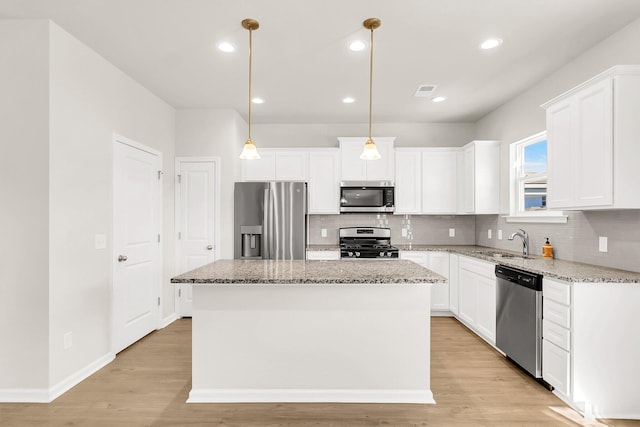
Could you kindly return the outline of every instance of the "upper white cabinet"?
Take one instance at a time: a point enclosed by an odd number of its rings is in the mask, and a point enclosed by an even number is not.
[[[242,175],[243,181],[308,181],[308,166],[309,156],[308,151],[291,149],[260,149],[259,153],[262,158],[254,160],[241,160],[242,164]]]
[[[500,145],[499,141],[473,141],[463,147],[458,162],[459,167],[458,172],[458,213],[467,214],[499,214],[499,173]]]
[[[396,149],[395,156],[395,209],[395,213],[400,214],[418,214],[422,213],[422,162],[421,151],[414,149]]]
[[[393,144],[396,137],[377,137],[373,138],[381,157],[379,160],[361,160],[360,156],[367,138],[365,137],[339,137],[341,153],[341,180],[346,181],[361,181],[365,180],[376,181],[394,181],[394,153]]]
[[[457,166],[458,150],[434,148],[436,149],[425,149],[422,153],[422,213],[429,213],[452,214],[457,213],[457,190],[458,170]]]
[[[340,151],[336,148],[310,150],[309,155],[309,170],[308,174],[309,178],[308,185],[309,190],[308,199],[309,207],[308,212],[311,214],[340,214],[339,207],[340,163]]]
[[[636,113],[640,110],[640,66],[616,66],[543,105],[546,110],[548,147],[548,191],[547,204],[549,208],[576,209],[629,209],[640,208],[640,194],[635,187],[640,180],[640,170],[637,166],[637,160],[640,156],[640,146],[637,142],[640,132],[640,122]]]

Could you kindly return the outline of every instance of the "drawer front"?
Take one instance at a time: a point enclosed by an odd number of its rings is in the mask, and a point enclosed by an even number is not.
[[[471,258],[464,256],[459,256],[459,268],[468,270],[485,277],[490,278],[495,280],[495,264]]]
[[[543,339],[557,345],[558,346],[567,351],[570,351],[570,330],[562,327],[552,322],[544,320],[543,323]]]
[[[569,397],[570,391],[570,353],[553,344],[543,339],[543,352],[542,363],[543,379],[554,387],[557,391]]]
[[[425,267],[428,267],[428,259],[429,255],[428,252],[414,251],[400,251],[400,259],[412,261]]]
[[[570,307],[562,305],[546,298],[543,298],[543,319],[546,321],[550,321],[556,323],[556,324],[565,328],[570,328]]]
[[[570,305],[571,286],[569,283],[557,281],[556,280],[544,278],[543,281],[543,295],[546,299],[550,299],[556,302],[566,305]]]
[[[327,250],[325,251],[307,251],[306,254],[307,260],[340,260],[340,251],[338,250],[332,251],[334,250]]]

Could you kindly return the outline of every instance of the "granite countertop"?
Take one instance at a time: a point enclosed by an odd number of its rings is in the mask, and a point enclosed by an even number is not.
[[[569,261],[543,258],[536,255],[530,255],[527,259],[522,258],[521,253],[488,247],[468,245],[412,245],[394,244],[402,251],[433,251],[448,252],[471,257],[495,263],[509,266],[540,274],[544,276],[570,282],[585,283],[640,283],[640,273]],[[310,245],[308,250],[339,250],[339,246],[335,245]]]
[[[257,283],[280,284],[392,284],[414,283],[429,284],[447,282],[445,278],[411,261],[401,260],[337,260],[331,261],[317,260],[219,260],[171,279],[171,283],[218,284],[253,284]]]

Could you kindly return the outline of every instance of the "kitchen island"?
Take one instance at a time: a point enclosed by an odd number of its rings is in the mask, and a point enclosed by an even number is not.
[[[430,388],[430,285],[446,279],[410,261],[394,260],[341,260],[337,261],[273,260],[220,260],[174,278],[172,283],[193,283],[192,389],[187,402],[360,402],[383,403],[435,403]]]

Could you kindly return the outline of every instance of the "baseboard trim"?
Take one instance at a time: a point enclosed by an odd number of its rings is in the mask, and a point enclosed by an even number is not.
[[[191,389],[187,403],[253,403],[296,402],[319,403],[323,402],[340,403],[402,403],[425,404],[435,404],[431,390],[362,390],[356,389],[338,390],[316,389]]]
[[[49,403],[73,387],[111,362],[116,356],[112,353],[107,353],[87,366],[77,371],[49,389],[0,389],[0,402],[9,403]]]
[[[85,367],[77,371],[58,383],[49,390],[49,403],[78,384],[88,377],[101,369],[115,359],[115,353],[109,352]]]
[[[178,319],[178,317],[176,313],[174,313],[162,319],[160,329],[162,329],[169,325]]]

